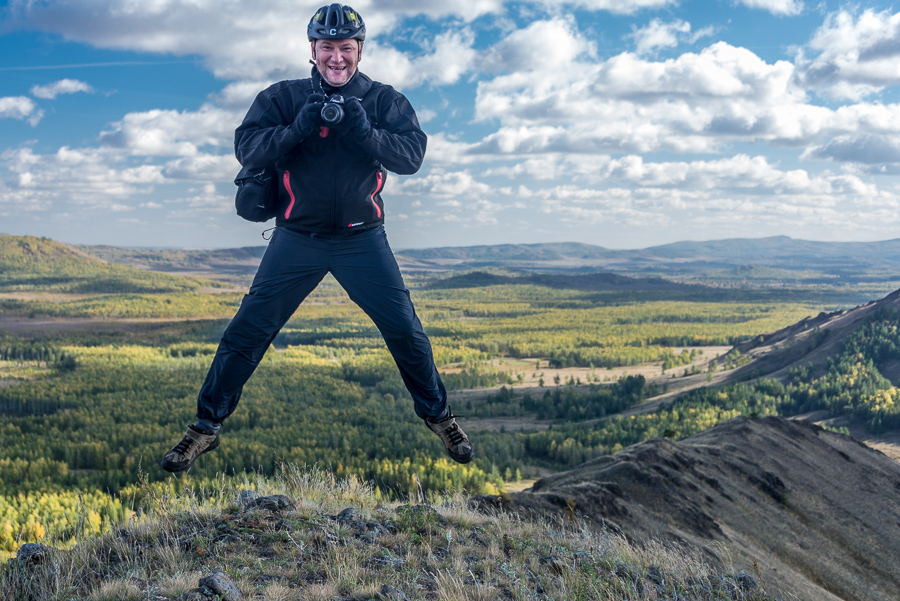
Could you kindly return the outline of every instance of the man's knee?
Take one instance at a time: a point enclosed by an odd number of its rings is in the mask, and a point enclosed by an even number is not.
[[[418,318],[413,314],[408,316],[404,316],[379,324],[379,328],[383,337],[387,340],[403,340],[414,341],[422,339],[427,343],[428,339]]]
[[[224,333],[220,341],[220,348],[227,352],[238,353],[254,363],[260,361],[272,340],[277,335],[278,329],[267,329],[249,326],[244,323],[236,324],[232,322]]]

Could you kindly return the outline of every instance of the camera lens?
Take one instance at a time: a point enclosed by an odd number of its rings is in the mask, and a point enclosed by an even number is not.
[[[333,124],[338,123],[343,119],[344,113],[342,107],[337,104],[331,103],[326,103],[323,107],[320,114],[321,117],[324,122]]]

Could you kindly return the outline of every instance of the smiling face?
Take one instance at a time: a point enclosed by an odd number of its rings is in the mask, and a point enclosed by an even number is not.
[[[312,55],[318,70],[327,84],[333,87],[340,87],[347,83],[357,70],[357,65],[361,57],[361,43],[355,39],[319,39],[311,43]]]

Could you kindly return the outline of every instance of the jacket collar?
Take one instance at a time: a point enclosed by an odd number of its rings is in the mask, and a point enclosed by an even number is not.
[[[340,87],[332,87],[323,79],[315,66],[313,66],[311,76],[313,83],[313,91],[318,92],[323,91],[329,96],[333,94],[339,94],[345,98],[354,97],[363,98],[372,86],[372,81],[369,77],[357,70],[348,82],[344,85]]]

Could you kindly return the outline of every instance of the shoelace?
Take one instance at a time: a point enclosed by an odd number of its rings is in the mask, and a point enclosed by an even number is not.
[[[458,425],[454,422],[447,430],[448,437],[450,441],[454,446],[459,444],[465,441],[465,438],[460,432]]]
[[[178,454],[183,456],[188,449],[195,441],[186,437],[185,437],[175,446],[173,450]]]

